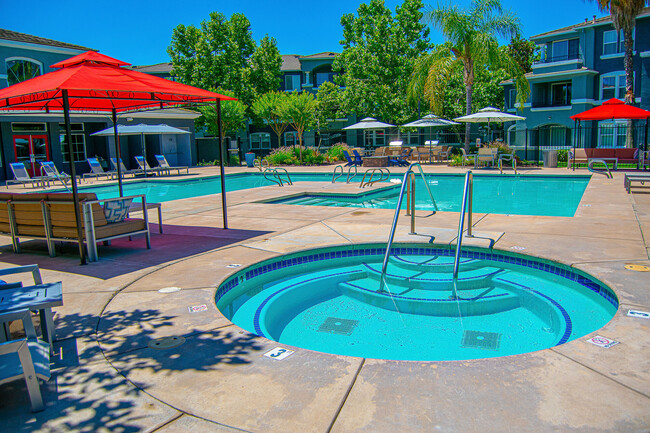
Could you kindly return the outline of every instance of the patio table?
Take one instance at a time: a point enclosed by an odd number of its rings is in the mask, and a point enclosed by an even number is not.
[[[53,350],[53,342],[55,333],[55,329],[53,319],[52,307],[63,305],[62,298],[62,282],[50,283],[24,287],[9,288],[0,290],[0,313],[10,313],[21,310],[38,311],[40,316],[40,323],[43,339],[49,343],[51,353]]]

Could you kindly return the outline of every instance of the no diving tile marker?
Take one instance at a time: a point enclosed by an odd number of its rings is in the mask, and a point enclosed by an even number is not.
[[[615,345],[619,344],[619,342],[600,336],[595,336],[585,341],[592,343],[590,344],[592,344],[605,348],[609,348]]]
[[[207,311],[208,308],[206,304],[201,304],[203,305],[197,305],[188,307],[190,313],[195,313],[205,311]]]
[[[650,312],[641,311],[635,310],[630,310],[627,312],[627,316],[632,317],[647,319],[650,319]]]
[[[294,353],[295,351],[287,349],[281,347],[277,347],[266,353],[265,352],[264,356],[274,359],[278,360],[282,360],[288,357]]]
[[[225,266],[227,267],[225,268],[236,268],[241,267],[241,264],[230,264]]]
[[[158,290],[159,293],[173,293],[181,290],[181,288],[179,287],[166,287]]]

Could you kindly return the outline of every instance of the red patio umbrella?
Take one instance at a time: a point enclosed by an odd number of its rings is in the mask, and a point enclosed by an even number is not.
[[[648,127],[648,119],[650,119],[650,111],[639,108],[631,105],[625,104],[625,102],[615,98],[612,98],[601,105],[570,117],[577,123],[576,134],[580,126],[580,121],[597,121],[613,119],[646,119],[645,130],[646,147],[647,149]],[[574,139],[574,152],[575,154],[576,141]]]
[[[220,147],[222,199],[224,228],[228,229],[227,224],[223,154],[221,139],[220,100],[237,100],[234,98],[128,69],[123,67],[129,64],[93,51],[88,51],[53,65],[57,70],[0,90],[0,111],[32,111],[61,112],[65,119],[67,137],[71,137],[70,124],[70,111],[112,113],[115,134],[116,154],[120,158],[120,146],[117,131],[117,113],[171,107],[182,105],[206,103],[216,101],[217,105],[219,142]],[[72,140],[68,140],[71,167],[72,189],[75,206],[75,214],[79,239],[83,239],[78,203],[74,154],[72,147]],[[85,254],[83,243],[79,242],[81,263],[85,265]],[[120,196],[122,195],[120,164],[117,165]]]

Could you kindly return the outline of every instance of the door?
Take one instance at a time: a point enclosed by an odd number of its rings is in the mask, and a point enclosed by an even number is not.
[[[15,161],[24,163],[25,167],[31,176],[35,176],[40,175],[40,161],[50,161],[50,156],[47,135],[14,135]]]
[[[172,166],[178,165],[178,152],[177,139],[176,135],[172,134],[166,134],[161,136],[162,144],[161,148],[161,152],[166,158],[168,163]]]

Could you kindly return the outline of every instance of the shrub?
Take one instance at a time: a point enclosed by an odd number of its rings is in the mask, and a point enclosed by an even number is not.
[[[343,151],[345,150],[351,153],[350,147],[345,143],[337,143],[330,148],[327,152],[327,156],[329,156],[329,162],[345,161],[345,156],[344,158]]]
[[[568,161],[568,150],[558,150],[557,152],[557,156],[558,162],[562,162],[567,163]]]

